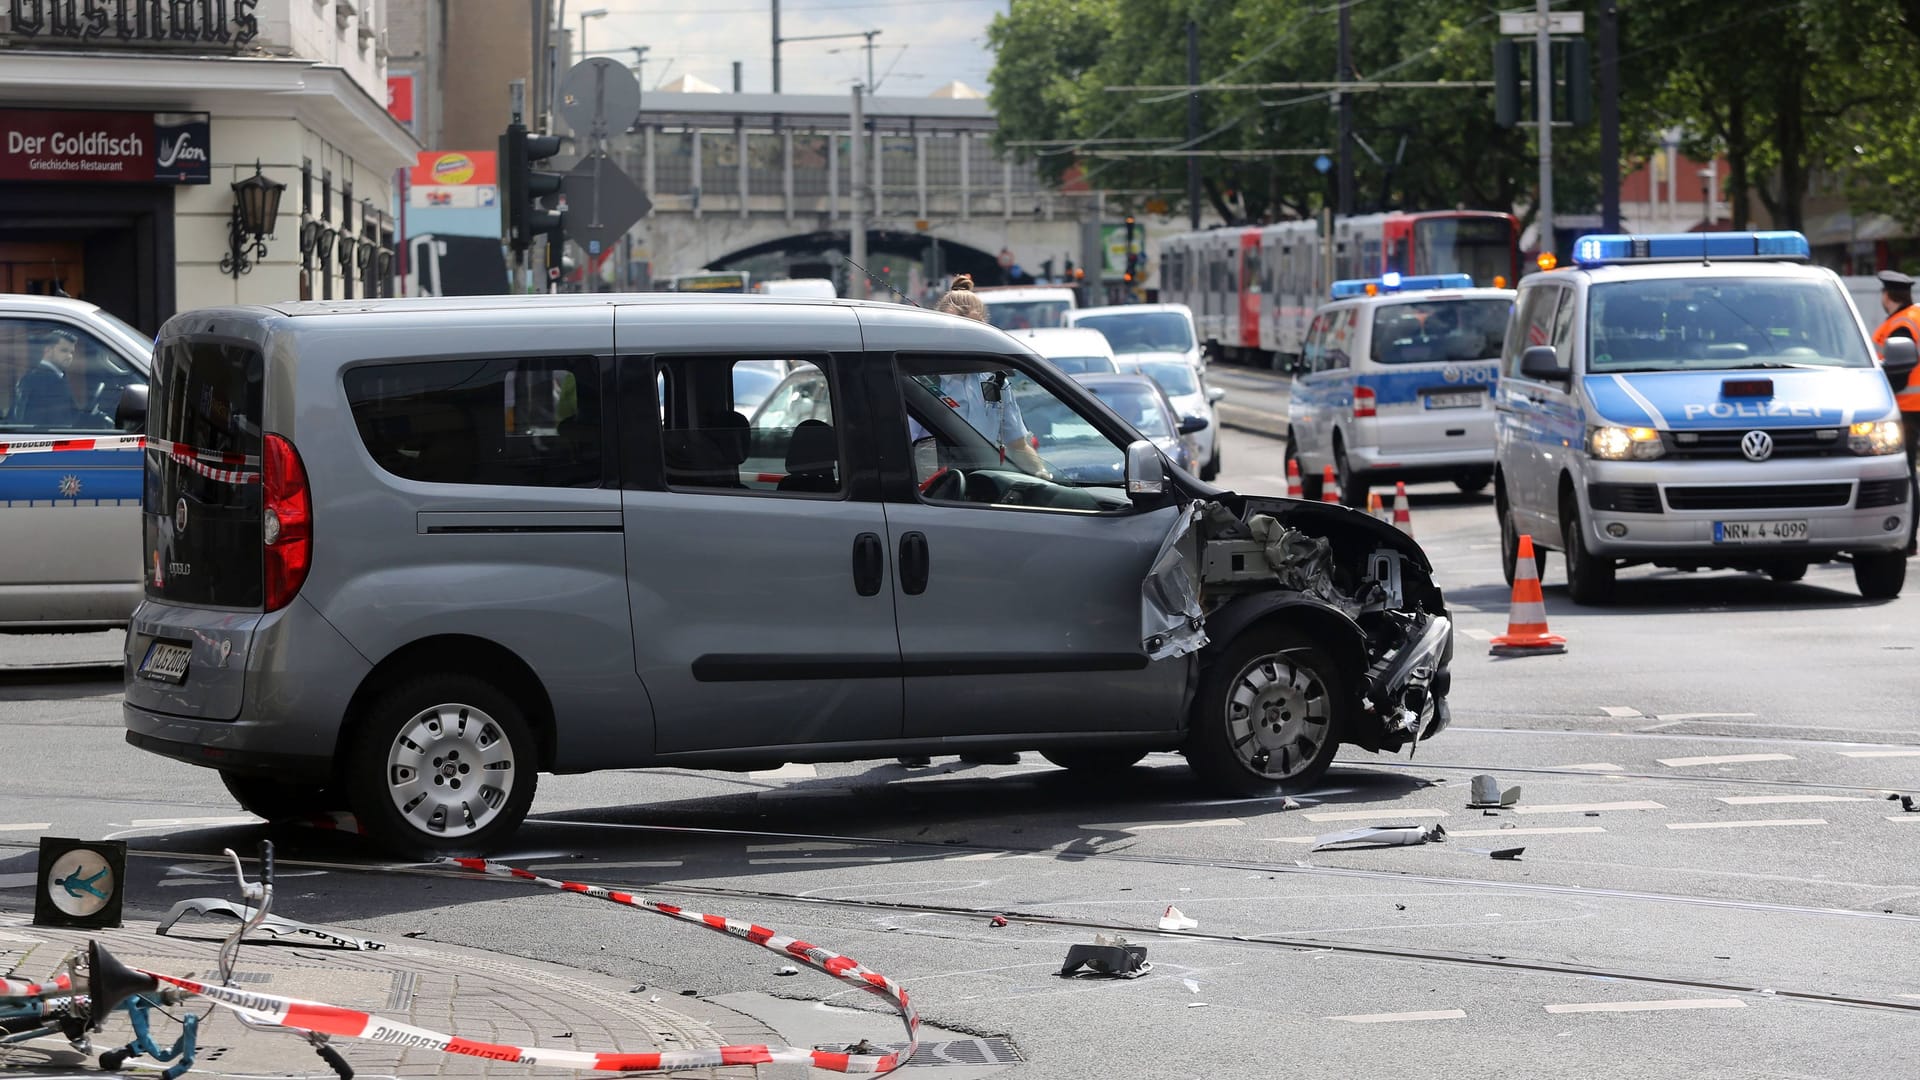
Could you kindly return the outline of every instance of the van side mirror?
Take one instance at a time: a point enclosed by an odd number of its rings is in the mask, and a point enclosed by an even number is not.
[[[1910,338],[1891,338],[1884,344],[1883,370],[1894,391],[1898,393],[1907,388],[1920,357],[1920,345]]]
[[[1536,345],[1526,349],[1521,358],[1520,374],[1528,378],[1542,381],[1559,382],[1568,382],[1571,374],[1561,366],[1556,349],[1546,345]]]
[[[1182,418],[1179,427],[1179,433],[1183,435],[1196,433],[1207,428],[1210,422],[1206,417],[1197,415]]]
[[[131,384],[123,388],[115,408],[114,417],[115,426],[121,431],[136,433],[143,431],[147,415],[149,388],[147,384]]]
[[[1158,495],[1165,492],[1165,476],[1162,458],[1159,450],[1151,441],[1137,440],[1128,445],[1126,452],[1125,477],[1127,494],[1132,495]]]

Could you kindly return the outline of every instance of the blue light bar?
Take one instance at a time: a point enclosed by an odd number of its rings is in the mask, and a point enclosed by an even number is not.
[[[1574,261],[1584,267],[1663,261],[1722,260],[1746,260],[1811,261],[1810,244],[1803,234],[1793,231],[1760,231],[1652,235],[1596,234],[1581,237],[1575,244]]]
[[[1374,279],[1347,279],[1334,282],[1331,289],[1332,299],[1343,299],[1368,295],[1367,288],[1372,285],[1378,294],[1453,288],[1470,288],[1474,286],[1471,276],[1463,273],[1411,276],[1403,276],[1393,271],[1380,278]]]

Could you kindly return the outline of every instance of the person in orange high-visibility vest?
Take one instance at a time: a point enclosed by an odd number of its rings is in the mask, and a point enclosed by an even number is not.
[[[1887,317],[1874,333],[1873,342],[1884,360],[1885,343],[1895,337],[1912,338],[1920,347],[1920,308],[1913,303],[1914,278],[1889,269],[1877,275],[1882,284],[1882,305]],[[1920,371],[1915,371],[1904,389],[1897,392],[1896,399],[1902,415],[1906,451],[1910,469],[1919,464],[1920,452]],[[1915,480],[1912,509],[1920,513],[1920,480]],[[1910,527],[1909,557],[1916,554],[1915,534],[1920,522]]]

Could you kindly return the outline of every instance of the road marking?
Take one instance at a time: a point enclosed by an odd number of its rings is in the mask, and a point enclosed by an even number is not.
[[[1660,764],[1671,767],[1688,767],[1693,766],[1795,760],[1792,755],[1776,753],[1757,754],[1726,755],[1657,759]]]
[[[1811,826],[1829,824],[1823,819],[1763,819],[1738,821],[1708,822],[1669,823],[1665,826],[1671,830],[1688,830],[1734,828],[1748,828],[1786,826]]]
[[[1920,822],[1920,814],[1908,813],[1899,815],[1891,815],[1887,816],[1887,820],[1897,822]]]
[[[38,823],[24,823],[0,824],[0,832],[41,832],[51,828],[51,823],[40,822]]]
[[[1872,802],[1877,800],[1861,797],[1852,797],[1832,795],[1805,794],[1801,795],[1778,795],[1717,797],[1716,801],[1731,805],[1770,805],[1843,802]]]
[[[1245,823],[1242,819],[1225,818],[1192,821],[1159,823],[1083,825],[1079,827],[1085,831],[1114,831],[1131,832],[1220,827],[1243,827]]]
[[[817,858],[795,857],[763,858],[751,858],[747,860],[749,865],[821,865],[829,863],[886,863],[894,861],[892,856],[859,856],[826,854]]]
[[[1640,711],[1631,707],[1621,706],[1600,706],[1601,710],[1610,717],[1617,718],[1635,718],[1643,716]]]
[[[11,889],[31,887],[36,883],[37,874],[33,873],[0,874],[0,889]]]
[[[804,763],[789,763],[776,769],[751,771],[747,774],[750,778],[764,780],[795,779],[813,779],[818,777],[816,765]]]
[[[1891,758],[1920,757],[1920,748],[1912,749],[1879,750],[1863,751],[1839,751],[1839,755],[1851,758]]]
[[[1327,1019],[1352,1023],[1385,1023],[1466,1018],[1467,1014],[1464,1010],[1456,1009],[1349,1015],[1329,1017]]]
[[[1577,827],[1544,827],[1468,830],[1449,830],[1447,836],[1454,837],[1510,836],[1525,835],[1548,835],[1594,833],[1606,833],[1606,828],[1598,826],[1579,826]]]
[[[1312,844],[1317,843],[1319,838],[1316,836],[1296,836],[1292,837],[1282,837],[1266,838],[1273,842],[1278,842],[1296,844]]]
[[[1492,632],[1486,630],[1474,628],[1461,628],[1460,632],[1466,636],[1474,640],[1484,642],[1490,642],[1494,636]]]
[[[1749,712],[1700,712],[1696,713],[1657,714],[1655,719],[1668,723],[1676,723],[1693,720],[1716,719],[1754,718],[1758,715]]]
[[[1635,810],[1653,810],[1666,809],[1665,805],[1652,801],[1643,800],[1600,803],[1537,805],[1522,805],[1512,808],[1517,813],[1525,815],[1530,814],[1590,812]]]
[[[1560,770],[1570,770],[1600,772],[1619,772],[1624,771],[1623,766],[1617,764],[1604,762],[1572,764],[1554,767]]]
[[[252,815],[135,819],[130,824],[135,828],[192,826],[201,825],[239,825],[260,823],[261,819]]]
[[[1543,1007],[1548,1014],[1661,1011],[1670,1010],[1713,1009],[1745,1008],[1747,1003],[1738,999],[1721,998],[1717,999],[1679,999],[1644,1001],[1550,1004]]]
[[[1410,818],[1436,818],[1448,816],[1446,810],[1434,809],[1405,809],[1401,810],[1374,810],[1309,813],[1302,815],[1309,821],[1355,821],[1396,820]]]

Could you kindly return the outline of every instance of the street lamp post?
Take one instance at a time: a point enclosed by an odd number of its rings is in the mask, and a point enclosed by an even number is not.
[[[583,57],[587,56],[586,39],[586,25],[589,20],[603,18],[609,14],[609,8],[597,8],[580,12],[578,16],[580,23],[579,46],[579,55]]]

